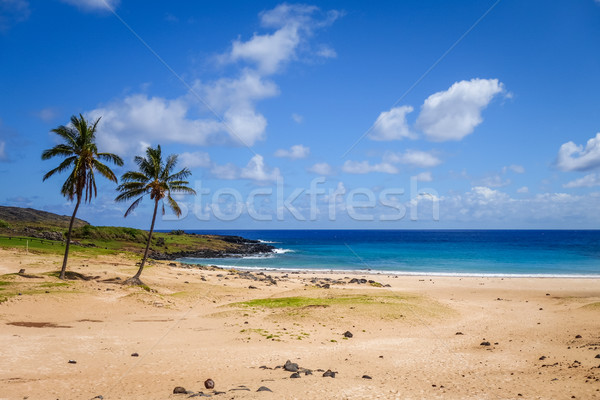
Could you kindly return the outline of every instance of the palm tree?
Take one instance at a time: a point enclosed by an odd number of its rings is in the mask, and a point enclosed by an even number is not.
[[[184,179],[192,174],[187,167],[176,173],[171,173],[177,162],[177,155],[169,155],[163,163],[160,144],[157,148],[147,147],[145,157],[136,156],[134,160],[138,167],[138,171],[129,171],[122,175],[121,184],[116,188],[120,193],[115,200],[119,202],[126,201],[137,197],[124,214],[126,218],[141,202],[144,196],[150,194],[150,200],[154,200],[154,210],[147,242],[140,266],[136,274],[124,282],[139,285],[143,284],[139,277],[144,267],[148,254],[155,223],[159,202],[166,197],[168,205],[179,218],[181,210],[177,202],[171,197],[172,193],[196,194],[194,190],[187,186],[189,182]],[[162,209],[162,215],[166,214],[163,200]]]
[[[64,280],[67,264],[72,230],[76,214],[82,200],[89,203],[97,194],[94,171],[98,172],[103,176],[116,183],[117,179],[112,170],[100,161],[108,161],[120,166],[124,165],[122,159],[117,155],[110,153],[99,153],[95,141],[96,131],[100,118],[97,119],[90,125],[80,113],[79,117],[72,115],[70,124],[66,126],[62,125],[50,131],[59,136],[64,142],[42,152],[43,161],[55,157],[65,157],[59,166],[51,170],[44,175],[43,182],[57,173],[70,169],[69,175],[61,189],[61,194],[71,200],[76,199],[76,204],[70,222],[67,234],[65,252],[59,278]]]

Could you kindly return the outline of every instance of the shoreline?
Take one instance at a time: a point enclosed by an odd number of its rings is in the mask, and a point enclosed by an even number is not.
[[[199,264],[186,262],[184,258],[171,260],[182,264],[191,266],[189,268],[210,266],[226,270],[258,271],[267,272],[278,272],[283,273],[287,272],[300,273],[348,274],[358,275],[362,274],[375,275],[383,275],[408,277],[412,276],[421,277],[451,277],[466,278],[470,277],[477,278],[507,278],[514,279],[518,278],[561,279],[600,279],[600,274],[596,275],[588,274],[531,274],[489,273],[433,272],[388,271],[371,269],[325,269],[299,268],[276,268],[262,267],[234,266],[214,264]]]

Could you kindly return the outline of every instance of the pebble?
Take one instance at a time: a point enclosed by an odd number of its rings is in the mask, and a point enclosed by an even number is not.
[[[322,376],[324,377],[328,377],[335,378],[336,373],[328,369],[328,370],[324,372]]]
[[[268,391],[268,392],[272,392],[272,390],[265,386],[262,386],[258,388],[257,392]]]
[[[294,372],[294,373],[290,375],[290,378],[299,378],[301,377],[299,373],[298,372]]]
[[[349,331],[347,331],[342,335],[347,338],[352,338],[353,336],[353,334]]]
[[[482,346],[490,346],[491,344],[491,343],[487,341],[484,341],[479,344]]]
[[[136,352],[135,352],[131,354],[131,357],[139,357],[139,354]]]
[[[582,338],[582,336],[578,334],[578,335],[575,336],[576,339],[578,339]]]
[[[187,392],[185,388],[180,386],[178,386],[173,389],[173,394],[187,394]]]
[[[372,377],[368,375],[363,375],[362,378],[365,379],[370,379],[368,380],[372,379]]]
[[[455,335],[463,335],[463,333],[459,331],[460,332],[456,332]]]
[[[213,380],[209,378],[204,383],[205,388],[208,389],[214,389],[215,385],[215,384]]]
[[[298,372],[299,368],[299,367],[297,363],[293,363],[289,360],[287,360],[283,367],[284,369],[285,370],[289,372]]]
[[[78,362],[75,360],[68,360],[68,363],[71,364],[75,364]]]

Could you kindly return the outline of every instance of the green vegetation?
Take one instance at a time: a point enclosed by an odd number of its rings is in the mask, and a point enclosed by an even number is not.
[[[256,299],[244,302],[233,304],[239,306],[270,308],[283,308],[287,307],[291,308],[314,307],[327,307],[335,305],[379,304],[390,303],[397,303],[407,299],[407,297],[393,296],[392,295],[384,296],[355,295],[351,296],[329,297],[324,298],[292,297]]]
[[[143,284],[140,278],[148,255],[155,223],[159,202],[163,201],[162,213],[165,213],[164,201],[165,197],[168,205],[179,218],[181,210],[176,201],[172,198],[171,193],[195,194],[194,190],[188,187],[189,182],[185,179],[192,174],[189,169],[185,168],[176,173],[172,171],[177,163],[177,155],[170,155],[163,162],[160,144],[157,148],[147,147],[146,152],[146,158],[136,156],[134,160],[138,166],[138,171],[131,171],[124,173],[121,179],[123,183],[116,188],[120,193],[115,200],[119,202],[127,201],[136,198],[125,213],[125,218],[140,204],[144,196],[149,195],[154,201],[154,210],[150,230],[140,266],[136,274],[125,282],[133,284]]]
[[[11,226],[7,221],[0,219],[0,228],[6,228],[10,229],[11,227]]]
[[[119,166],[123,165],[122,159],[115,154],[98,152],[95,140],[96,130],[100,117],[90,125],[80,113],[79,118],[73,114],[71,118],[71,124],[67,126],[61,125],[51,131],[57,134],[64,142],[42,152],[42,159],[47,160],[57,157],[65,158],[57,167],[44,174],[43,181],[58,173],[64,172],[70,169],[69,174],[61,189],[61,194],[70,200],[76,199],[75,207],[69,224],[62,267],[59,278],[64,280],[68,260],[71,235],[76,215],[81,201],[90,202],[97,194],[94,171],[116,183],[117,179],[112,170],[100,161],[109,161]]]

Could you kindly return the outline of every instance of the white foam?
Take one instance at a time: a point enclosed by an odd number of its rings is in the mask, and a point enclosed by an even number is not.
[[[282,254],[295,252],[294,250],[290,249],[284,249],[276,248],[272,250],[273,253],[278,254]]]

